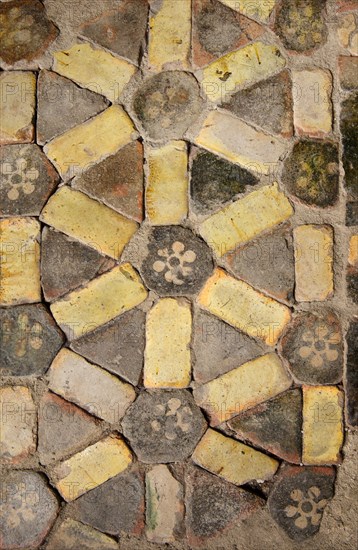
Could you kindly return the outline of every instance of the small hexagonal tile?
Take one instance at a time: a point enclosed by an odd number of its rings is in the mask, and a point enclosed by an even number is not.
[[[133,449],[141,461],[145,463],[165,463],[179,461],[189,457],[205,430],[206,422],[200,410],[195,404],[191,394],[185,390],[162,390],[157,391],[142,393],[129,409],[122,422],[124,434],[129,441]]]
[[[47,550],[70,550],[76,549],[91,550],[118,550],[118,545],[116,541],[100,532],[88,526],[67,517],[56,531],[51,537],[49,542],[46,546]]]
[[[258,183],[258,179],[248,171],[241,167],[231,163],[207,151],[196,149],[192,157],[191,181],[190,186],[193,211],[200,214],[208,214],[213,212],[226,203],[238,198],[238,195],[244,192],[247,186],[251,186]]]
[[[346,382],[345,386],[347,405],[347,415],[349,424],[353,426],[358,426],[358,360],[357,362],[358,354],[358,320],[351,320],[346,337],[348,350],[347,353]]]
[[[40,304],[26,305],[0,310],[1,328],[1,347],[2,365],[0,369],[3,376],[22,376],[35,375],[40,376],[46,372],[64,340],[63,336],[44,306]]]
[[[309,205],[321,207],[325,207],[334,205],[338,199],[339,185],[339,162],[338,145],[330,142],[321,142],[304,140],[296,143],[291,154],[285,162],[282,179],[288,191],[303,202]]]
[[[150,289],[155,290],[160,296],[194,294],[200,289],[212,272],[213,264],[211,252],[208,246],[190,230],[182,227],[172,226],[155,227],[151,232],[148,247],[148,252],[141,266],[141,270],[144,281]]]
[[[45,8],[39,0],[14,0],[4,3],[0,7],[0,14],[2,26],[2,45],[0,59],[9,65],[21,60],[30,61],[38,57],[45,52],[50,43],[55,40],[58,34],[58,30],[52,22],[47,18]]]
[[[294,467],[286,466],[278,477],[268,499],[268,505],[270,513],[279,526],[283,529],[290,538],[299,542],[312,536],[319,531],[320,525],[325,507],[332,498],[334,493],[335,470],[331,468],[320,468],[314,467],[310,468]]]
[[[60,180],[58,174],[37,145],[11,145],[2,147],[0,151],[1,156],[0,165],[0,198],[1,204],[0,211],[0,215],[4,216],[29,215],[38,216],[42,208]]]
[[[116,476],[85,494],[81,496],[73,503],[68,508],[72,516],[76,519],[98,530],[111,535],[118,535],[124,533],[138,535],[142,533],[144,526],[144,483],[143,476],[139,471],[137,467],[133,467]]]
[[[351,200],[355,200],[358,198],[357,179],[358,164],[357,139],[358,103],[358,92],[357,92],[350,95],[341,105],[341,109],[340,126],[342,135],[343,147],[343,153],[342,160],[345,173],[344,180],[347,191],[348,197]]]
[[[326,41],[327,31],[326,25],[322,16],[326,4],[326,0],[286,0],[279,9],[276,17],[275,30],[287,48],[299,52],[305,52],[312,49],[320,47]]]
[[[4,550],[37,548],[45,538],[56,518],[59,507],[58,500],[48,486],[47,482],[43,476],[35,472],[17,470],[4,475],[1,482],[1,495],[0,508],[2,520],[2,527],[1,548]]]
[[[202,104],[197,83],[193,76],[188,73],[177,71],[166,71],[145,80],[134,96],[133,107],[136,115],[151,140],[162,140],[164,135],[167,139],[181,139],[191,123],[201,114]]]
[[[323,316],[310,313],[302,313],[298,314],[282,339],[281,345],[283,355],[287,360],[290,369],[297,381],[309,384],[335,384],[341,382],[343,371],[343,339],[339,320],[336,315],[331,312],[326,312]]]
[[[34,73],[26,71],[5,71],[0,73],[0,117],[1,121],[0,136],[0,145],[16,143],[28,143],[34,141],[34,126],[33,122],[35,114],[36,98],[36,77]]]

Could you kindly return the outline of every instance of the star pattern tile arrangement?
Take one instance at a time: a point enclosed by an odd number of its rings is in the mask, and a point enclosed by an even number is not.
[[[20,489],[1,502],[5,528],[0,549],[38,547],[72,549],[84,541],[87,549],[116,548],[121,534],[142,536],[157,544],[185,541],[196,548],[266,504],[263,493],[254,495],[256,484],[268,481],[268,511],[287,536],[299,542],[315,534],[333,492],[337,465],[341,464],[344,427],[344,389],[347,395],[347,425],[356,426],[357,383],[354,365],[354,318],[347,319],[337,307],[343,280],[347,282],[350,313],[356,300],[357,242],[353,208],[357,200],[353,174],[357,159],[352,128],[356,120],[356,86],[348,56],[354,53],[354,13],[349,10],[338,32],[340,69],[345,98],[341,116],[349,241],[347,271],[337,259],[340,252],[332,221],[339,223],[344,198],[340,186],[339,137],[332,125],[332,80],[329,71],[314,67],[296,71],[291,62],[296,55],[324,47],[328,33],[324,2],[309,0],[283,3],[236,0],[137,0],[135,11],[130,0],[81,24],[77,41],[62,51],[52,45],[53,66],[45,70],[36,62],[59,32],[38,0],[12,0],[1,5],[5,42],[0,80],[2,127],[0,132],[1,260],[1,373],[6,381],[1,389],[1,461],[6,469],[5,488],[27,482],[40,501],[24,500]],[[54,523],[60,499],[66,506],[67,519]],[[344,375],[344,335],[349,320],[347,371]],[[16,69],[21,58],[33,63],[31,71]],[[311,83],[320,80],[322,101],[318,101]],[[46,385],[46,393],[37,394],[36,381]],[[31,422],[18,412],[25,407]]]

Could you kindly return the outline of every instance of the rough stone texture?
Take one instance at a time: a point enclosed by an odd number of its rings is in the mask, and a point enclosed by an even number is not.
[[[92,528],[69,518],[64,520],[60,526],[51,537],[50,541],[45,548],[49,550],[74,550],[75,548],[79,550],[118,550],[118,545],[116,541]]]
[[[357,349],[358,345],[358,324],[357,320],[352,320],[349,326],[346,338],[348,347],[346,373],[346,382],[345,387],[347,403],[347,418],[350,425],[354,426],[358,425],[358,367],[357,363],[358,351]]]
[[[225,256],[225,261],[235,275],[241,279],[243,279],[255,287],[281,300],[292,300],[294,288],[294,255],[291,231],[284,229],[251,241],[247,245],[238,248],[233,252]]]
[[[268,0],[263,3],[262,0],[219,0],[221,3],[226,5],[235,10],[245,14],[247,17],[251,17],[265,23],[267,22],[273,9],[275,6],[275,0]]]
[[[44,70],[39,72],[37,87],[37,140],[39,144],[43,144],[57,136],[82,123],[96,115],[105,109],[110,104],[103,97],[92,91],[84,89],[79,87],[70,80],[50,71]]]
[[[326,40],[327,36],[327,28],[322,16],[326,4],[326,0],[285,0],[278,11],[275,24],[275,31],[279,36],[283,42],[286,48],[300,52],[305,52],[322,46]]]
[[[205,410],[212,426],[216,426],[242,412],[277,395],[291,386],[292,382],[277,355],[272,353],[260,357],[248,362],[216,379],[194,389],[194,398],[197,404]]]
[[[30,390],[28,388],[20,386],[5,386],[0,389],[0,462],[3,464],[16,464],[20,463],[31,455],[36,451],[37,416],[36,409]]]
[[[186,520],[188,541],[190,545],[195,547],[203,545],[238,521],[243,519],[255,512],[265,503],[261,498],[231,484],[198,468],[191,468],[186,477],[187,494],[186,499],[186,508],[187,516]]]
[[[69,237],[50,228],[45,227],[42,234],[41,273],[41,281],[45,299],[50,302],[55,300],[74,289],[87,283],[95,277],[113,266],[114,262],[101,255],[95,250]]]
[[[130,443],[139,460],[145,463],[161,463],[176,462],[187,458],[192,452],[205,430],[206,422],[200,410],[195,404],[191,394],[185,390],[165,390],[142,393],[128,410],[122,422],[123,433]]]
[[[281,343],[283,356],[287,359],[289,368],[295,378],[299,382],[307,384],[336,384],[341,381],[343,372],[343,339],[339,319],[329,310],[320,316],[310,313],[302,313],[298,314],[282,339]]]
[[[193,374],[196,381],[200,383],[205,383],[229,371],[263,353],[264,347],[246,335],[217,318],[202,311],[198,311],[194,316],[193,339],[193,351],[194,357]]]
[[[349,226],[353,226],[358,225],[358,201],[355,202],[353,201],[349,202],[347,202],[346,209],[346,225]]]
[[[42,397],[39,407],[38,448],[40,463],[46,465],[52,463],[74,453],[89,444],[92,439],[99,437],[101,433],[98,421],[78,407],[49,392]]]
[[[194,212],[201,214],[207,214],[212,213],[226,203],[238,198],[238,195],[244,192],[248,186],[255,185],[259,180],[252,174],[243,168],[218,157],[211,153],[196,148],[192,162],[190,189],[192,202],[191,205]]]
[[[151,140],[162,140],[164,134],[167,139],[181,139],[188,128],[196,119],[201,112],[202,106],[198,85],[194,77],[187,73],[179,71],[166,71],[146,79],[134,95],[133,106],[134,111],[140,122],[144,131]]]
[[[80,34],[96,43],[113,52],[127,58],[133,62],[138,63],[145,36],[147,23],[148,5],[147,0],[137,0],[134,2],[131,0],[126,0],[120,4],[116,10],[103,12],[101,15],[83,24],[80,30]]]
[[[295,389],[286,392],[256,407],[252,408],[229,421],[228,425],[233,430],[236,437],[241,440],[262,448],[283,459],[298,464],[301,462],[301,438],[302,416],[302,398],[300,389]]]
[[[358,40],[357,36],[358,22],[358,16],[357,12],[353,12],[349,13],[345,13],[338,15],[337,20],[337,37],[339,42],[341,46],[347,50],[350,54],[354,55],[358,55]],[[351,8],[357,8],[356,2],[352,2]]]
[[[0,145],[16,143],[28,143],[34,141],[34,127],[33,122],[35,114],[36,94],[36,77],[34,73],[22,71],[5,71],[0,74],[0,117],[1,121],[0,136]]]
[[[45,307],[39,303],[35,305],[23,305],[12,308],[0,309],[0,330],[1,334],[0,345],[1,365],[0,369],[2,376],[24,376],[33,375],[40,376],[45,373],[62,344],[64,339],[61,332],[57,327]]]
[[[346,100],[342,102],[341,108],[340,129],[341,127],[343,146],[343,153],[342,160],[345,173],[344,180],[348,196],[350,200],[358,198],[357,176],[358,166],[358,140],[357,135],[358,113],[358,93],[350,95]]]
[[[338,199],[339,185],[339,164],[338,148],[337,144],[329,142],[320,142],[304,140],[296,143],[291,154],[285,162],[282,178],[284,184],[289,193],[296,197],[305,204],[321,207],[326,207],[334,205]]]
[[[338,60],[339,65],[340,83],[342,88],[346,90],[353,90],[358,88],[358,57],[353,57],[341,56]]]
[[[77,404],[92,414],[112,423],[118,422],[123,416],[129,405],[135,400],[135,393],[132,387],[100,368],[87,362],[84,358],[67,349],[63,349],[55,358],[48,373],[49,388],[66,399]]]
[[[0,15],[2,26],[1,38],[2,42],[0,60],[9,65],[11,65],[23,59],[30,61],[38,57],[43,54],[51,42],[54,41],[58,34],[58,30],[52,22],[47,18],[44,6],[39,0],[14,0],[4,3],[0,7]]]
[[[56,518],[59,506],[57,499],[48,486],[45,477],[35,472],[16,470],[4,475],[1,482],[1,494],[0,509],[2,520],[1,548],[5,550],[37,548],[45,538]]]
[[[357,268],[350,267],[347,271],[346,281],[347,283],[347,291],[348,297],[351,299],[354,304],[358,304],[358,272]]]
[[[145,313],[137,309],[133,310],[125,313],[111,322],[76,340],[71,343],[72,349],[92,362],[97,364],[109,371],[118,375],[134,385],[138,384],[142,372],[145,341]]]
[[[140,222],[143,218],[143,146],[138,140],[125,146],[115,154],[96,164],[74,178],[71,183],[72,187],[84,192],[93,198],[97,199],[115,210]]]
[[[187,228],[172,226],[155,227],[151,232],[149,239],[146,256],[141,264],[141,273],[147,286],[162,296],[174,295],[187,295],[196,294],[210,275],[213,268],[213,263],[210,249],[204,242]]]
[[[302,541],[312,536],[319,530],[323,512],[329,501],[333,497],[334,491],[335,470],[331,468],[303,468],[287,466],[280,472],[268,500],[269,511],[274,519],[290,538],[297,541]]]
[[[98,487],[79,497],[69,508],[71,514],[74,518],[103,532],[112,535],[127,534],[140,535],[144,527],[144,483],[143,476],[135,466],[134,468],[129,469],[107,481]]]
[[[37,145],[13,145],[0,148],[0,200],[1,204],[0,211],[0,216],[38,216],[45,203],[55,188],[59,181],[58,174]]]
[[[293,106],[292,97],[292,85],[289,71],[285,70],[274,76],[255,85],[234,94],[228,101],[223,104],[223,107],[247,122],[256,124],[264,130],[289,137],[293,135],[293,121],[292,110]]]

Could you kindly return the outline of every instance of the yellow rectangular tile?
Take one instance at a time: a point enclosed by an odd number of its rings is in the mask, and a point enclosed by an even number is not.
[[[89,332],[111,320],[121,314],[131,309],[145,300],[147,293],[139,277],[130,264],[122,264],[92,281],[84,288],[68,294],[65,298],[53,303],[50,308],[55,319],[69,339],[77,338]]]
[[[56,194],[51,197],[41,213],[40,219],[60,231],[78,240],[102,253],[116,259],[120,258],[123,249],[137,229],[138,224],[82,193],[67,187],[62,187]]]
[[[0,145],[16,143],[28,143],[34,141],[34,129],[33,120],[35,115],[36,97],[36,77],[34,73],[22,71],[5,71],[0,74]]]
[[[352,235],[349,242],[349,251],[348,262],[351,266],[358,267],[358,235]]]
[[[161,300],[152,308],[147,317],[146,334],[146,342],[144,373],[144,385],[149,388],[181,388],[186,387],[190,384],[191,376],[191,361],[190,346],[192,322],[190,305],[186,302],[181,302],[171,298],[166,298]]]
[[[149,25],[149,43],[148,54],[149,64],[152,69],[159,71],[169,64],[174,64],[176,67],[184,69],[189,68],[189,59],[191,40],[191,0],[161,0],[156,10],[150,18]]]
[[[310,465],[319,465],[332,464],[340,462],[340,450],[342,446],[344,437],[343,428],[343,392],[336,387],[331,386],[307,386],[303,388],[303,463]]]
[[[245,197],[237,201],[210,217],[201,224],[200,232],[203,237],[215,251],[217,255],[221,256],[234,249],[239,245],[247,242],[266,230],[269,229],[286,220],[293,214],[293,209],[289,201],[279,190],[276,183],[271,186],[266,186],[254,191]]]
[[[260,339],[269,345],[274,345],[290,319],[291,315],[288,307],[262,294],[243,281],[235,279],[222,270],[218,268],[204,286],[198,298],[199,305],[218,317],[249,335]]]
[[[279,465],[279,462],[258,451],[231,438],[225,436],[213,430],[208,429],[196,448],[192,456],[193,461],[203,468],[215,474],[236,485],[242,485],[254,479],[262,481],[269,479],[275,474]]]
[[[201,71],[198,74],[203,91],[209,100],[214,102],[227,100],[237,89],[256,83],[271,76],[285,67],[286,62],[278,48],[273,45],[267,45],[261,42],[255,42],[228,54],[211,63]]]
[[[249,408],[265,401],[288,389],[292,385],[292,380],[283,366],[281,361],[276,354],[270,353],[248,362],[210,382],[203,385],[194,390],[194,395],[196,403],[208,412],[210,419],[211,425],[216,426]]]
[[[64,180],[70,178],[76,175],[87,169],[101,160],[115,153],[122,147],[132,141],[137,135],[132,123],[130,119],[121,106],[117,105],[113,105],[95,117],[55,138],[44,146],[44,151],[56,167]]]
[[[189,186],[187,147],[185,142],[181,141],[173,141],[159,148],[150,147],[148,151],[148,162],[149,168],[148,183],[146,191],[146,210],[150,222],[156,225],[174,224],[178,224],[187,216],[188,208],[188,184]]]
[[[40,248],[39,244],[40,234],[40,225],[38,221],[32,218],[12,218],[0,220],[0,305],[14,305],[18,304],[40,302],[41,298],[40,273]]]
[[[54,59],[53,70],[58,73],[74,81],[82,86],[105,96],[112,102],[117,102],[125,86],[136,71],[136,67],[127,61],[118,58],[103,49],[96,49],[89,43],[82,44],[76,44],[69,49],[64,51],[59,51],[54,53]]]
[[[132,456],[130,450],[120,436],[111,435],[92,445],[55,467],[54,472],[54,477],[58,480],[56,486],[63,498],[67,501],[71,501],[100,485],[109,479],[117,475],[129,467],[132,461]]]
[[[218,0],[223,4],[237,11],[250,18],[253,18],[266,23],[275,6],[276,0]]]
[[[333,230],[330,226],[316,225],[303,225],[295,228],[293,233],[294,237],[295,261],[296,285],[295,296],[297,301],[301,302],[308,301],[323,301],[332,295],[334,289],[333,274]]]
[[[332,77],[330,72],[319,69],[313,70],[298,70],[292,71],[294,111],[294,123],[297,135],[305,135],[313,137],[323,137],[332,130],[332,104],[331,100],[332,88]]]
[[[202,128],[197,136],[193,138],[196,144],[233,162],[238,163],[248,170],[267,175],[275,172],[277,168],[277,164],[286,151],[288,145],[284,141],[261,131],[257,130],[245,122],[235,117],[229,113],[220,111],[211,111],[205,120]]]

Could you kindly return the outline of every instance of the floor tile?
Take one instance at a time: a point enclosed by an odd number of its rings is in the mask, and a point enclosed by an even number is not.
[[[228,6],[234,10],[236,10],[244,14],[248,17],[254,18],[266,23],[275,5],[275,0],[269,0],[263,4],[260,0],[218,0],[223,4]]]
[[[357,355],[358,329],[358,324],[356,320],[350,321],[350,323],[346,338],[348,350],[347,356],[346,377],[346,383],[345,387],[347,404],[347,415],[349,424],[356,427],[358,423],[358,407],[357,405],[358,401],[357,397],[358,397]]]
[[[0,137],[0,145],[16,143],[29,143],[33,141],[35,132],[33,123],[35,115],[36,91],[36,77],[34,73],[25,71],[3,71],[0,75],[0,116],[1,120]]]
[[[51,538],[46,548],[49,550],[58,550],[60,544],[61,550],[71,550],[74,548],[80,548],[80,545],[84,545],[85,550],[117,550],[118,544],[111,538],[99,532],[92,528],[70,518],[66,518]]]
[[[294,101],[294,121],[295,131],[297,135],[304,135],[312,137],[323,137],[331,132],[333,119],[332,114],[332,104],[331,100],[332,90],[332,77],[329,71],[314,69],[316,70],[297,70],[293,71],[292,76],[294,91],[293,95]]]

